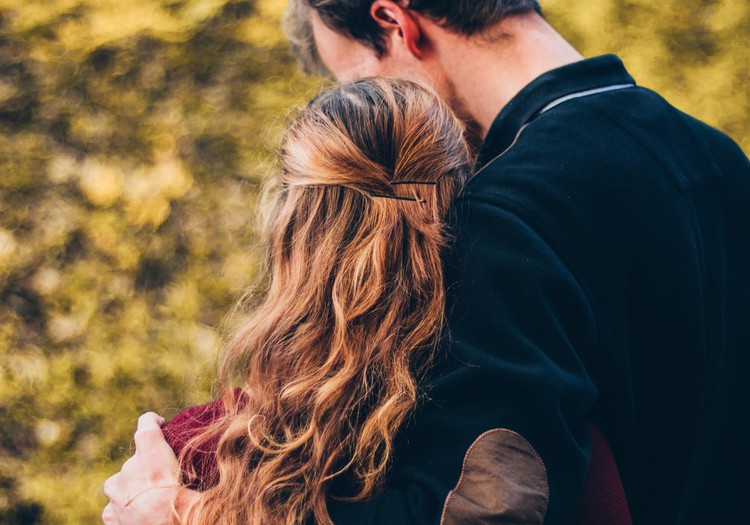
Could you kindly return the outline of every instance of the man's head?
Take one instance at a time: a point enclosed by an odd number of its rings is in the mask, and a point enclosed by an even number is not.
[[[484,137],[498,113],[524,86],[543,73],[581,59],[581,55],[544,20],[538,0],[290,0],[285,22],[287,32],[298,57],[307,71],[329,71],[342,82],[367,77],[382,76],[414,81],[432,89],[457,113],[476,137]]]
[[[286,31],[301,62],[307,71],[329,71],[342,80],[365,76],[394,73],[394,69],[408,67],[409,55],[418,60],[422,59],[425,52],[424,25],[430,24],[455,34],[469,36],[482,34],[510,16],[531,11],[542,12],[538,0],[290,0],[285,19]],[[389,56],[404,51],[404,56]],[[407,63],[401,63],[400,58],[405,58]],[[403,46],[400,50],[394,41]]]

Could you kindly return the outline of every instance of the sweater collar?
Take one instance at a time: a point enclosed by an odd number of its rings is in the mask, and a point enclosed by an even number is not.
[[[615,55],[605,55],[579,61],[547,72],[538,77],[522,89],[501,111],[493,122],[479,152],[476,168],[480,169],[511,146],[522,127],[535,118],[545,108],[559,99],[578,93],[627,84],[635,84],[634,79],[626,70],[621,60]]]

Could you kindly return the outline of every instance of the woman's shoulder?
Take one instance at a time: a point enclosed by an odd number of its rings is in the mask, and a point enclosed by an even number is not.
[[[226,413],[226,406],[223,400],[219,398],[204,404],[191,407],[180,413],[162,427],[162,431],[166,440],[179,458],[187,445],[195,438],[199,437],[208,427],[212,423]],[[193,489],[204,490],[216,483],[216,450],[221,436],[215,435],[207,435],[204,439],[192,444],[193,450],[188,451],[183,457],[181,468],[183,472],[183,481],[188,487]],[[234,390],[235,400],[240,401],[244,398],[244,392],[239,388]]]

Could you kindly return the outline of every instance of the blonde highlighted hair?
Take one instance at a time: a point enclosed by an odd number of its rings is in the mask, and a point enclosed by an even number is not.
[[[436,95],[411,82],[386,79],[365,79],[327,91],[310,102],[287,130],[280,151],[282,184],[269,222],[268,241],[269,290],[263,302],[242,326],[224,352],[220,368],[220,382],[227,413],[193,441],[193,449],[208,436],[220,436],[217,454],[219,481],[190,508],[185,522],[203,524],[299,524],[312,517],[317,524],[331,523],[326,504],[329,499],[363,500],[382,489],[396,438],[420,399],[420,385],[433,357],[444,327],[443,254],[450,241],[449,218],[452,202],[463,186],[472,161],[462,125]],[[238,380],[245,394],[240,400],[232,390]]]

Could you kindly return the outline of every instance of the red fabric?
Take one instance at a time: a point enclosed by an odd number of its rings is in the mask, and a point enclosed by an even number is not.
[[[162,429],[166,440],[178,457],[190,439],[194,437],[212,421],[223,413],[223,404],[218,400],[206,404],[190,408],[179,414],[165,425]],[[187,463],[182,463],[182,471],[186,473],[191,465],[197,474],[197,480],[192,481],[185,477],[182,482],[192,489],[203,491],[215,485],[218,481],[218,474],[216,466],[216,451],[218,444],[218,437],[204,441],[187,459]]]
[[[574,511],[574,519],[570,522],[575,525],[632,525],[632,519],[617,465],[610,447],[605,437],[597,427],[590,425],[591,447],[591,459],[589,471],[577,504]]]
[[[632,525],[631,515],[617,466],[607,440],[595,426],[590,425],[591,443],[591,457],[590,468],[579,499],[574,511],[572,525]],[[223,405],[219,400],[190,408],[178,415],[163,427],[165,438],[178,456],[190,438],[194,436],[214,419],[223,413]],[[198,480],[192,482],[185,480],[189,487],[196,490],[206,490],[218,482],[215,453],[218,442],[218,437],[204,442],[189,459],[192,466],[198,474]]]

